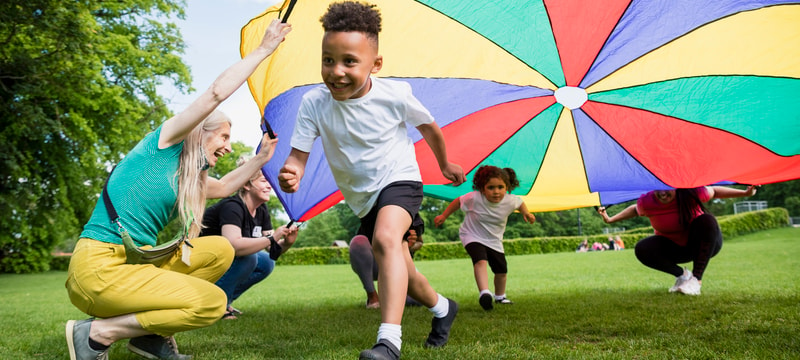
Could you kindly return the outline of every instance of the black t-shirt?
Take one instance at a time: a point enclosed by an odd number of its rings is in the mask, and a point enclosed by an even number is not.
[[[271,219],[265,203],[257,208],[255,217],[251,217],[248,210],[242,199],[237,194],[220,201],[212,206],[206,209],[203,219],[204,228],[200,236],[221,235],[221,229],[223,225],[231,225],[240,226],[242,233],[242,237],[255,238],[263,236],[262,231],[272,230]]]

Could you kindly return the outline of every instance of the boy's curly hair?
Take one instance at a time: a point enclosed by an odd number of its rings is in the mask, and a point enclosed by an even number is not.
[[[345,1],[330,4],[326,13],[320,19],[325,32],[361,32],[367,34],[368,37],[378,39],[378,34],[381,30],[381,16],[375,5],[354,1]]]
[[[491,178],[500,178],[505,184],[509,193],[520,185],[515,172],[512,168],[504,168],[502,169],[498,167],[490,165],[484,165],[477,170],[473,178],[473,190],[481,191]]]

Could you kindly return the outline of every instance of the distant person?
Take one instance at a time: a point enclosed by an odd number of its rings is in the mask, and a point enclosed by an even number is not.
[[[218,179],[208,176],[207,168],[215,166],[219,158],[231,152],[230,137],[231,119],[215,109],[245,82],[247,78],[281,43],[292,27],[277,20],[269,25],[258,47],[218,76],[212,85],[184,110],[169,119],[145,136],[119,163],[110,175],[101,196],[73,251],[67,275],[66,286],[71,303],[91,317],[80,321],[70,320],[66,323],[66,338],[70,359],[107,359],[110,346],[118,340],[129,339],[127,349],[150,359],[191,359],[189,355],[180,354],[173,334],[209,326],[219,320],[225,311],[225,294],[214,284],[230,265],[235,255],[230,243],[221,236],[198,237],[207,199],[226,197],[239,188],[272,157],[277,140],[264,136],[261,143],[261,151],[245,165]],[[170,258],[158,264],[143,264],[127,257],[124,242],[134,242],[128,249],[156,246],[157,234],[174,218],[179,218],[182,225],[181,239],[186,240]],[[112,222],[113,212],[118,215],[118,221]],[[105,206],[107,196],[112,206]]]
[[[334,179],[347,204],[362,221],[358,233],[370,239],[379,269],[379,295],[381,307],[381,323],[375,345],[359,354],[360,359],[399,359],[401,352],[402,321],[405,299],[408,294],[428,308],[435,316],[424,347],[439,348],[446,344],[458,310],[458,303],[437,293],[422,274],[417,271],[402,236],[410,229],[419,229],[423,224],[418,212],[423,198],[422,180],[413,142],[408,135],[408,125],[420,132],[437,160],[442,176],[457,185],[465,181],[462,168],[448,160],[443,134],[428,110],[415,98],[408,82],[372,77],[382,68],[383,58],[378,51],[378,34],[381,29],[381,16],[375,6],[353,1],[332,3],[321,19],[324,30],[321,53],[323,86],[312,88],[304,95],[300,104],[291,144],[292,150],[279,173],[280,188],[289,194],[298,191],[310,152],[319,138]]]
[[[722,186],[707,186],[689,189],[663,190],[650,191],[639,198],[636,204],[631,205],[610,218],[603,207],[598,208],[598,212],[607,224],[639,216],[647,216],[656,234],[639,241],[634,248],[636,256],[645,266],[676,276],[675,284],[668,291],[691,295],[700,295],[702,278],[710,259],[721,250],[723,240],[720,228],[715,217],[707,212],[703,204],[715,198],[731,198],[751,196],[756,193],[756,186],[749,186],[746,191]],[[678,264],[693,262],[693,270],[684,269]]]
[[[581,243],[580,243],[576,249],[576,252],[588,252],[589,250],[588,239],[586,238],[584,238]]]
[[[374,284],[378,277],[378,267],[373,254],[373,250],[368,238],[363,235],[355,235],[349,244],[350,266],[360,279],[367,296],[366,305],[366,309],[380,309],[380,304],[379,296]],[[423,244],[422,237],[417,235],[415,230],[409,230],[406,236],[410,253],[413,259],[414,253],[421,248]],[[421,305],[408,295],[406,301],[406,306],[419,306]]]
[[[603,251],[607,249],[609,245],[598,242],[593,242],[592,246],[590,250],[593,251]]]
[[[614,243],[615,245],[614,250],[623,250],[625,249],[625,245],[623,241],[619,235],[616,235],[614,239]]]
[[[611,236],[609,236],[608,239],[608,249],[611,250],[617,250],[616,247],[616,243],[613,237]]]
[[[220,235],[225,237],[233,246],[235,257],[230,267],[216,283],[225,293],[227,298],[227,309],[222,319],[236,319],[242,312],[232,306],[233,302],[252,286],[262,281],[271,274],[275,266],[275,260],[293,245],[297,236],[297,226],[288,227],[282,226],[273,231],[270,215],[266,204],[269,199],[272,188],[259,168],[236,194],[220,201],[207,209],[205,213],[203,223],[205,227],[200,236]],[[246,158],[241,157],[237,163],[239,167],[246,165]]]
[[[473,191],[459,197],[452,201],[442,214],[435,217],[434,222],[436,226],[441,226],[452,213],[459,209],[466,213],[459,231],[461,242],[472,259],[474,275],[479,293],[479,303],[485,311],[493,309],[493,303],[506,305],[514,303],[506,296],[506,286],[508,269],[502,240],[506,227],[508,216],[515,211],[519,211],[526,222],[531,224],[535,222],[535,216],[529,212],[524,202],[517,196],[509,193],[520,184],[513,169],[485,165],[476,170],[473,180]],[[494,274],[494,294],[489,290],[487,264]]]

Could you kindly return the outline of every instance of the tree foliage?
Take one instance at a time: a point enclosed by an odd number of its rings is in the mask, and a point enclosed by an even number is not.
[[[356,233],[360,224],[360,220],[355,215],[352,211],[344,202],[340,202],[329,209],[309,220],[301,231],[299,232],[295,246],[299,247],[320,246],[330,246],[334,240],[344,240],[348,242]]]
[[[518,212],[509,216],[504,239],[513,239],[543,236],[571,236],[603,233],[605,228],[609,228],[593,208],[585,208],[562,211],[534,213],[537,221],[533,224],[527,224]],[[352,212],[346,204],[342,202],[308,221],[306,228],[301,231],[295,246],[299,247],[310,246],[328,246],[334,240],[344,240],[349,241],[358,229],[360,221]],[[443,212],[451,202],[430,197],[424,197],[419,213],[426,225],[423,238],[425,243],[459,241],[459,229],[464,218],[464,212],[459,210],[453,213],[440,228],[433,226],[435,217]],[[613,224],[613,228],[632,228],[649,226],[647,218],[635,218]],[[612,211],[618,211],[631,204],[631,202],[614,206]]]
[[[518,212],[509,216],[504,239],[512,239],[547,236],[567,236],[592,235],[651,226],[647,217],[636,217],[607,225],[593,207],[585,208],[560,211],[534,213],[537,221],[533,224],[527,224]],[[333,240],[344,240],[349,241],[358,229],[359,220],[346,205],[342,202],[310,220],[298,236],[297,247],[312,246],[329,246]],[[763,185],[754,197],[749,198],[715,199],[705,205],[712,214],[719,216],[733,214],[733,204],[740,201],[753,200],[767,200],[770,207],[784,207],[793,215],[800,216],[800,180]],[[434,219],[449,205],[449,201],[428,197],[424,197],[420,210],[420,214],[426,225],[424,239],[425,243],[459,241],[459,228],[465,215],[460,210],[453,213],[441,227],[433,227]],[[611,216],[636,203],[634,200],[607,207]],[[732,185],[732,187],[744,189],[745,185]]]
[[[767,201],[769,207],[782,207],[786,208],[791,216],[796,217],[800,217],[800,180],[794,180],[783,182],[763,185],[752,198],[744,199],[745,200],[763,200]],[[743,199],[737,199],[741,201]]]
[[[47,270],[51,250],[59,243],[76,238],[90,215],[110,166],[116,163],[148,132],[153,130],[171,115],[164,100],[155,90],[162,82],[169,81],[180,91],[189,92],[190,74],[178,55],[183,52],[184,44],[176,25],[162,20],[175,17],[184,18],[183,0],[136,0],[102,1],[10,0],[0,3],[0,138],[5,150],[0,153],[0,210],[4,215],[0,221],[0,272],[31,272]]]

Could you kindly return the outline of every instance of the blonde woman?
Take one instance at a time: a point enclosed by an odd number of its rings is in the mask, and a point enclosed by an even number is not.
[[[75,247],[68,272],[66,286],[71,302],[79,309],[94,318],[79,321],[71,320],[66,323],[66,336],[70,359],[106,359],[109,347],[118,340],[129,339],[128,349],[149,359],[188,359],[192,357],[179,353],[173,337],[175,333],[209,326],[222,317],[226,307],[226,295],[213,283],[227,270],[233,259],[234,252],[229,242],[222,236],[199,237],[206,199],[227,196],[243,186],[252,174],[272,157],[277,139],[263,138],[261,145],[262,151],[247,163],[218,180],[207,176],[207,168],[215,165],[218,159],[231,151],[230,138],[231,120],[215,109],[239,87],[264,59],[274,51],[292,28],[275,20],[267,29],[259,47],[222,73],[208,89],[186,109],[168,120],[134,147],[115,168],[108,180],[106,191],[119,217],[119,225],[113,224],[103,200],[98,202]],[[157,233],[176,215],[184,225],[184,234],[193,247],[184,246],[160,266],[127,263],[121,233],[127,230],[137,246],[155,246]]]

